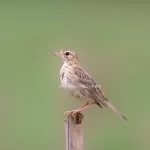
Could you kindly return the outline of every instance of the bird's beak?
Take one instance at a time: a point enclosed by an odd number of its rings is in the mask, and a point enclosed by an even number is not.
[[[51,52],[49,53],[55,55],[60,56],[60,53],[58,52]]]

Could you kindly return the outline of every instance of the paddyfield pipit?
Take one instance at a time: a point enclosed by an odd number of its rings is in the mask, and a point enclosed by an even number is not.
[[[84,102],[86,104],[81,107],[75,110],[69,111],[66,113],[73,114],[79,112],[87,108],[92,104],[97,104],[99,107],[104,108],[102,107],[107,107],[111,109],[124,119],[127,120],[122,113],[117,110],[106,97],[101,87],[98,85],[96,83],[92,78],[81,66],[78,58],[77,55],[74,50],[62,50],[59,52],[51,53],[60,56],[63,60],[64,63],[60,71],[60,79],[62,87],[67,91],[73,96],[78,99]]]

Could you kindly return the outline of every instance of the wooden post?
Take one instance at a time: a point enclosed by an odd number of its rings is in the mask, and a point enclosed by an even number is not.
[[[77,114],[67,116],[66,120],[65,121],[65,126],[66,142],[66,150],[83,150],[83,137],[82,124],[82,120],[84,116],[80,113],[75,113]]]

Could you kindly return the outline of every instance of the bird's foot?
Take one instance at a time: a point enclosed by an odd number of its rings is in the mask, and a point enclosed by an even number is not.
[[[66,115],[73,115],[80,112],[78,111],[80,110],[73,110],[71,111],[67,111],[63,113]]]

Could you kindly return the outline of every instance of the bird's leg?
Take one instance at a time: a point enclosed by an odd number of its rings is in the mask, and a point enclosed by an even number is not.
[[[91,104],[87,103],[86,104],[82,106],[78,109],[77,109],[79,112],[89,107],[89,105]]]
[[[74,114],[83,110],[89,107],[89,105],[91,104],[87,103],[86,104],[75,110],[69,111],[67,111],[63,114]]]

